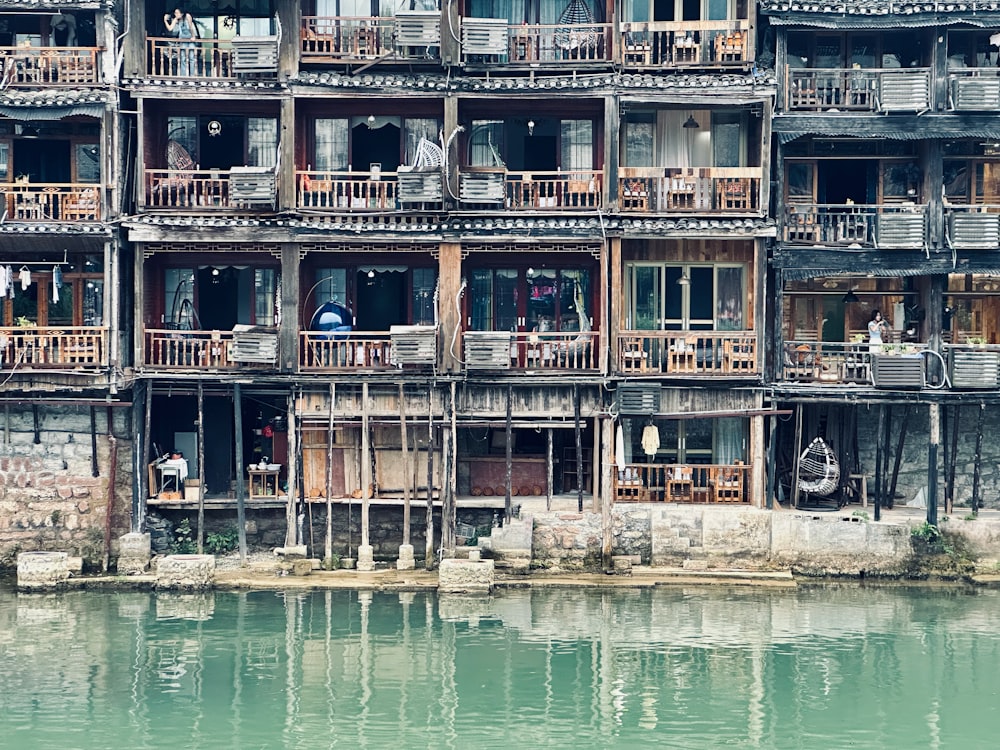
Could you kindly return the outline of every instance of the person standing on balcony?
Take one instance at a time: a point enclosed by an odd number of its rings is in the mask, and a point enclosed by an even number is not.
[[[194,40],[198,38],[197,28],[191,14],[176,7],[172,14],[164,14],[164,23],[169,36],[175,37],[181,40],[180,45],[178,71],[179,76],[188,76],[195,75],[196,67],[196,50],[197,46]]]
[[[871,318],[868,324],[869,340],[869,351],[875,353],[881,352],[882,348],[882,344],[887,342],[889,334],[889,327],[887,323],[883,318],[880,311],[877,309],[872,312]]]

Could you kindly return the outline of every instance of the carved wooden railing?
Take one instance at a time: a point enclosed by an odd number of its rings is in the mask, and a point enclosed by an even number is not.
[[[711,331],[630,331],[619,333],[617,355],[618,369],[622,374],[673,375],[684,377],[715,376],[756,376],[760,371],[756,333],[752,331],[715,332]]]
[[[565,171],[518,173],[507,173],[506,186],[507,198],[506,207],[511,210],[536,210],[540,209],[581,210],[595,209],[603,207],[602,192],[602,171]]]
[[[749,483],[752,466],[741,463],[729,464],[699,464],[691,465],[669,464],[628,464],[622,469],[613,472],[613,495],[616,502],[730,503],[750,503]]]
[[[313,372],[326,371],[385,370],[398,368],[392,361],[391,332],[372,332],[368,331],[334,332],[300,331],[300,370]]]
[[[208,79],[233,79],[237,77],[233,67],[233,49],[230,42],[207,39],[200,39],[188,41],[172,38],[147,37],[147,71],[150,76],[156,78]]]
[[[100,49],[85,47],[0,47],[0,73],[4,87],[27,88],[58,86],[92,86],[100,83],[100,73],[98,65]]]
[[[511,345],[510,350],[511,370],[552,371],[598,370],[600,366],[600,333],[595,331],[583,332],[516,332],[511,334]]]
[[[879,205],[857,204],[796,204],[786,205],[783,232],[784,241],[792,244],[819,245],[858,245],[863,247],[902,248],[923,248],[927,234],[927,206],[916,204],[889,204]]]
[[[589,23],[585,24],[507,24],[505,44],[501,48],[484,49],[469,39],[463,46],[463,54],[467,62],[474,64],[478,62],[536,66],[540,63],[605,63],[611,61],[612,47],[612,23]],[[466,19],[472,24],[480,19]]]
[[[399,209],[397,191],[396,172],[331,172],[301,171],[296,173],[298,208],[349,211],[394,210]]]
[[[30,326],[26,327],[0,327],[0,368],[7,371],[21,367],[62,369],[89,369],[107,365],[108,328],[103,327]]]
[[[144,362],[149,367],[167,370],[214,370],[235,369],[240,365],[232,359],[233,332],[229,331],[206,331],[159,329],[146,329],[144,333]]]
[[[621,35],[622,65],[627,68],[641,68],[673,66],[727,66],[744,65],[753,60],[753,34],[750,29],[750,23],[746,18],[726,21],[690,21],[626,23],[622,25]]]
[[[620,211],[641,213],[720,212],[735,213],[760,212],[761,167],[725,168],[721,167],[687,168],[621,167],[618,172],[618,198]]]
[[[787,68],[786,73],[784,109],[788,111],[883,112],[920,112],[930,107],[930,72],[929,68],[885,69],[838,68]]]
[[[790,340],[785,342],[781,358],[781,380],[788,382],[800,382],[838,384],[870,384],[872,379],[871,369],[872,355],[913,354],[926,350],[926,345],[918,343],[898,344],[892,343],[870,345],[865,335],[863,340],[851,343]]]
[[[3,196],[6,221],[15,222],[93,222],[102,220],[100,186],[91,184],[21,183],[0,185]]]
[[[231,170],[188,170],[148,169],[143,171],[145,209],[181,209],[197,211],[216,211],[236,208],[243,209],[272,209],[276,198],[276,176],[273,168],[235,167]]]
[[[375,59],[393,51],[395,18],[391,17],[360,17],[338,16],[331,17],[303,16],[302,21],[301,44],[301,61],[305,63],[321,63],[336,60],[366,60]]]

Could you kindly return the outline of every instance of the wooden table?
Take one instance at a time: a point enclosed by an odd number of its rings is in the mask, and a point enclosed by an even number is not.
[[[258,499],[263,499],[276,498],[278,494],[278,477],[281,470],[268,470],[252,469],[248,471],[249,477],[249,499],[253,500]]]

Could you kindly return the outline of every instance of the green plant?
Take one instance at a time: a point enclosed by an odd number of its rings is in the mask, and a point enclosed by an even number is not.
[[[222,531],[207,534],[205,541],[205,547],[208,552],[216,555],[225,554],[234,551],[238,545],[238,530],[236,526],[231,526]]]
[[[869,519],[869,515],[866,511],[860,510],[856,510],[852,512],[852,517],[856,517],[868,521]]]
[[[61,519],[62,515],[60,510],[56,509],[51,512],[50,517],[53,525],[58,525]]]
[[[341,558],[338,554],[334,553],[327,557],[323,561],[323,569],[329,571],[339,569],[341,564]]]
[[[922,540],[927,543],[933,543],[941,540],[941,532],[937,527],[925,521],[922,524],[911,529],[911,537]]]
[[[193,554],[198,550],[194,538],[194,533],[187,518],[185,518],[174,528],[174,539],[170,547],[171,554]]]
[[[974,521],[978,519],[978,518],[977,514],[973,513],[969,513],[963,517],[963,520],[968,521]]]

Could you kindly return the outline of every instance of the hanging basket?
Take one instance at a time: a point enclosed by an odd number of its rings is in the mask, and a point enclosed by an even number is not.
[[[822,438],[816,437],[801,455],[799,459],[799,479],[798,486],[800,491],[819,496],[827,496],[833,493],[838,487],[840,478],[840,470],[839,463],[833,451]]]

